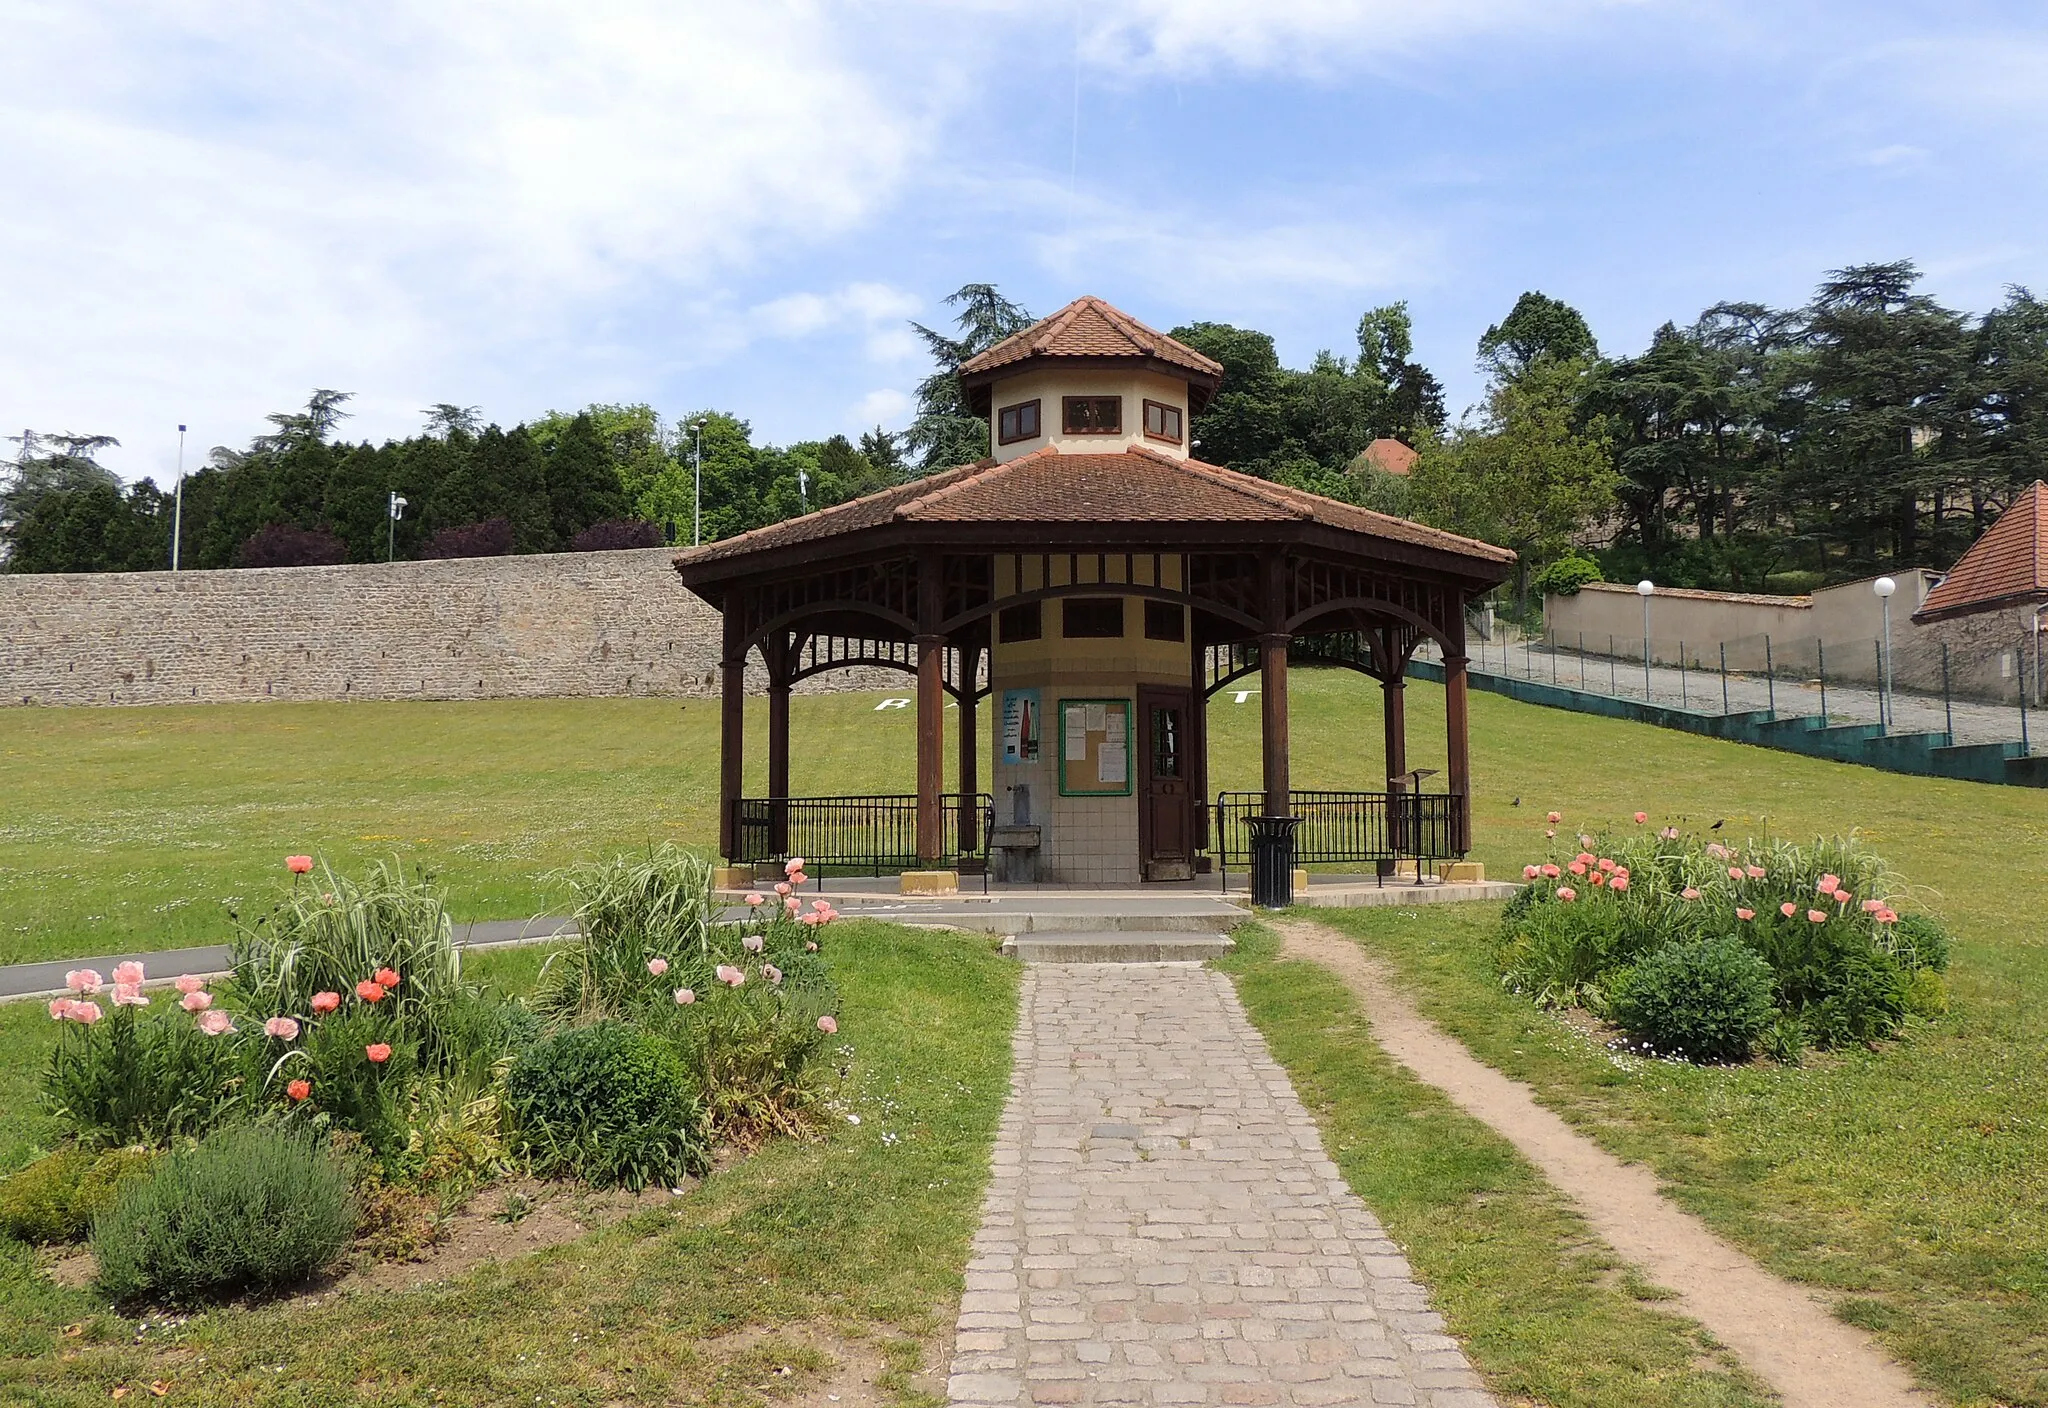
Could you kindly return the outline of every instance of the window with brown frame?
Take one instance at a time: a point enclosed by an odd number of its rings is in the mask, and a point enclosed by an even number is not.
[[[1008,444],[1037,437],[1040,433],[1040,401],[1035,399],[1002,408],[998,411],[998,444]]]
[[[1183,440],[1183,413],[1179,407],[1147,399],[1143,401],[1144,431],[1147,438],[1178,444]]]
[[[1144,632],[1147,639],[1159,641],[1180,642],[1186,639],[1185,610],[1180,604],[1147,599],[1144,610]]]
[[[1121,435],[1121,396],[1068,396],[1063,398],[1063,421],[1065,433],[1071,435]]]
[[[1001,609],[998,614],[999,637],[1002,642],[1007,643],[1039,640],[1042,634],[1042,611],[1040,602],[1034,601]]]
[[[1101,598],[1067,598],[1062,603],[1062,635],[1069,639],[1098,638],[1121,638],[1124,634],[1124,606],[1122,597]]]

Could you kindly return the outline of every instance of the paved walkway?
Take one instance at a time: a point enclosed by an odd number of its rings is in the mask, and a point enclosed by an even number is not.
[[[1493,1403],[1376,1219],[1353,1196],[1322,1148],[1316,1126],[1247,1019],[1226,976],[1193,964],[1046,965],[1026,970],[1012,1084],[963,1300],[949,1397],[960,1405],[1089,1404],[1411,1404],[1426,1408],[1490,1408]]]

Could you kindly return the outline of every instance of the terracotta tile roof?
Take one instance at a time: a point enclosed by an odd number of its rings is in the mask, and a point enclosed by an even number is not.
[[[1020,526],[1107,523],[1186,524],[1313,524],[1499,564],[1515,561],[1511,551],[1201,462],[1179,460],[1142,447],[1104,454],[1064,453],[1051,446],[999,465],[985,460],[679,554],[675,560],[678,570],[836,538],[888,524],[1015,524]]]
[[[1390,437],[1379,437],[1372,442],[1350,463],[1349,470],[1355,475],[1369,468],[1397,476],[1407,476],[1418,456],[1418,452],[1400,440]]]
[[[960,376],[970,378],[1035,357],[1131,357],[1161,361],[1219,383],[1223,366],[1198,351],[1147,326],[1098,298],[1085,295],[1044,319],[985,350],[961,365]]]
[[[1912,618],[1919,622],[1995,609],[2039,597],[2048,598],[2048,482],[2036,480],[1969,549],[1927,597]]]

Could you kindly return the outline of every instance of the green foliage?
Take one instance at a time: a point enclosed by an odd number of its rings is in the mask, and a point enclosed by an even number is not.
[[[1532,583],[1538,592],[1546,595],[1575,596],[1583,587],[1602,580],[1602,569],[1599,563],[1570,549],[1536,573]]]
[[[980,460],[990,453],[990,427],[986,418],[972,414],[965,389],[960,385],[958,370],[963,363],[1029,325],[1034,319],[1023,307],[1001,296],[993,284],[967,283],[944,301],[960,310],[955,319],[958,337],[912,323],[937,366],[917,388],[917,415],[902,438],[905,447],[916,455],[923,473]]]
[[[372,1151],[388,1161],[405,1148],[410,1138],[409,1114],[421,1074],[420,1044],[383,1007],[346,999],[340,1011],[306,1025],[301,1043],[278,1066],[271,1084],[271,1098],[281,1104],[289,1100],[288,1081],[305,1078],[312,1088],[307,1100],[284,1106],[290,1116],[298,1121],[325,1118],[337,1127],[359,1134]],[[372,1047],[390,1048],[384,1061],[371,1060]]]
[[[572,867],[554,877],[573,897],[578,937],[549,958],[534,1004],[546,1017],[587,1022],[666,1002],[676,986],[704,986],[712,971],[712,927],[720,909],[712,891],[710,866],[704,859],[666,843],[640,856],[625,855]],[[668,969],[657,976],[648,965],[657,961]]]
[[[1502,323],[1490,326],[1478,341],[1479,361],[1503,381],[1517,380],[1543,360],[1558,362],[1586,362],[1598,357],[1598,350],[1592,333],[1582,314],[1568,305],[1534,290],[1522,294]]]
[[[1608,990],[1608,1009],[1613,1021],[1651,1052],[1698,1062],[1725,1062],[1746,1059],[1758,1038],[1776,1022],[1771,970],[1756,953],[1731,936],[1675,942],[1654,950],[1616,974]]]
[[[95,1218],[112,1205],[122,1185],[146,1170],[152,1154],[136,1147],[100,1150],[74,1145],[47,1155],[0,1182],[0,1233],[30,1243],[74,1242],[87,1234]]]
[[[358,1213],[346,1171],[321,1143],[309,1136],[260,1125],[221,1131],[192,1148],[174,1151],[154,1162],[147,1176],[125,1186],[112,1206],[95,1221],[92,1236],[100,1289],[116,1302],[144,1295],[177,1298],[272,1287],[297,1281],[328,1264],[349,1244]]]
[[[192,1018],[172,1004],[173,994],[158,994],[151,1009],[112,1003],[106,1016],[90,1026],[65,1020],[43,1077],[42,1094],[47,1107],[83,1143],[93,1146],[157,1145],[204,1134],[230,1118],[243,1101],[248,1077],[241,1048],[232,1036],[200,1032]]]
[[[708,1167],[703,1110],[680,1057],[664,1041],[622,1023],[607,1021],[560,1032],[529,1049],[513,1067],[506,1083],[506,1099],[518,1133],[519,1147],[540,1173],[574,1174],[599,1187],[622,1186],[636,1191],[650,1184],[671,1184]]]
[[[800,1134],[807,1130],[817,1095],[815,1059],[834,1039],[819,1023],[837,1006],[838,994],[817,964],[804,965],[804,954],[767,954],[759,961],[730,965],[745,977],[738,985],[715,979],[691,1006],[674,1006],[665,1029],[684,1058],[708,1106],[708,1123],[720,1140],[747,1147],[773,1134]],[[795,971],[778,983],[771,980],[765,969],[786,964]]]

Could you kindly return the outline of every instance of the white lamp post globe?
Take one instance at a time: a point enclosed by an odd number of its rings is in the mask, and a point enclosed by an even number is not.
[[[1876,579],[1873,584],[1873,589],[1878,598],[1889,599],[1897,589],[1897,584],[1895,580],[1887,575]]]
[[[1655,589],[1652,580],[1644,579],[1637,584],[1636,589],[1639,594],[1646,598],[1652,595]]]

